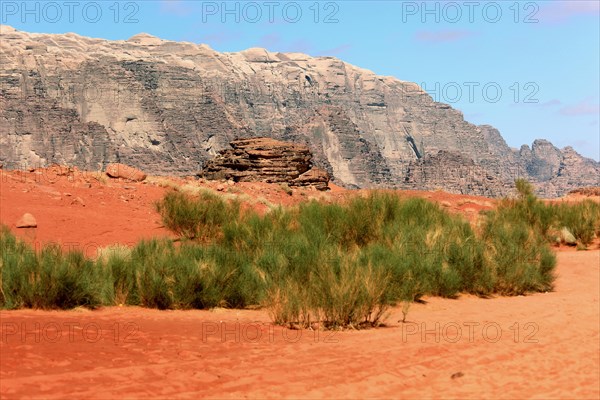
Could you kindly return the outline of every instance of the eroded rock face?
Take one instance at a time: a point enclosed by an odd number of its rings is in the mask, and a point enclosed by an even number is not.
[[[231,149],[222,150],[215,158],[207,162],[197,176],[211,180],[223,179],[238,182],[251,182],[286,183],[292,186],[312,186],[320,190],[327,190],[330,177],[327,172],[317,169],[313,169],[311,161],[312,156],[307,146],[265,138],[238,139],[230,143]]]
[[[313,57],[297,53],[274,53],[261,49],[251,49],[237,53],[219,53],[204,45],[166,41],[147,35],[137,35],[126,41],[109,41],[70,34],[29,34],[2,25],[0,34],[0,163],[7,169],[45,166],[55,163],[75,166],[87,170],[104,170],[109,163],[123,163],[156,175],[191,175],[204,163],[229,146],[230,142],[239,138],[266,137],[305,145],[312,152],[314,165],[330,174],[335,183],[348,187],[445,187],[446,181],[434,176],[442,176],[453,182],[448,190],[468,193],[482,191],[492,196],[502,196],[518,176],[529,179],[543,196],[559,196],[577,187],[599,185],[600,163],[582,157],[569,148],[558,150],[548,142],[538,142],[519,151],[511,149],[493,127],[469,124],[460,111],[435,101],[416,84],[374,74],[331,57]],[[437,155],[439,151],[460,154],[472,170],[467,178],[461,177],[462,172],[449,176],[443,163],[424,159],[429,155]],[[416,175],[415,165],[441,169],[433,174]],[[483,185],[489,174],[497,179]]]
[[[493,175],[484,168],[476,164],[470,159],[456,152],[439,151],[436,155],[427,155],[421,159],[410,163],[406,175],[405,185],[411,189],[430,190],[442,189],[453,193],[470,194],[492,197],[499,193],[508,194],[510,187],[504,185],[497,175]]]

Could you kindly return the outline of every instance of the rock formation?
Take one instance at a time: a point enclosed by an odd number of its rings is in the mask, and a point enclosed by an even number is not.
[[[7,26],[0,26],[0,163],[7,169],[46,166],[54,163],[71,165],[88,170],[102,170],[110,163],[122,163],[141,169],[150,174],[189,175],[195,173],[200,165],[227,148],[232,140],[251,137],[266,137],[305,145],[310,149],[316,166],[330,173],[334,182],[347,187],[445,187],[446,181],[454,182],[448,190],[472,193],[479,191],[493,196],[506,195],[516,176],[532,180],[542,196],[559,196],[577,187],[599,185],[600,163],[582,157],[570,148],[559,150],[546,141],[536,141],[531,148],[510,149],[497,130],[489,126],[476,126],[464,120],[462,113],[446,104],[436,102],[416,84],[374,74],[331,57],[313,57],[297,53],[274,53],[261,49],[250,49],[237,53],[219,53],[204,45],[166,41],[142,34],[125,41],[110,41],[83,37],[73,34],[37,34],[21,32]],[[437,155],[441,151],[459,155],[471,172],[465,176],[462,170],[453,168],[448,171]],[[421,165],[427,173],[416,172]],[[435,168],[444,170],[429,174]]]
[[[105,171],[108,177],[115,178],[126,179],[132,181],[140,182],[146,179],[146,174],[142,171],[136,168],[131,167],[123,164],[114,163],[108,165]]]
[[[250,139],[242,139],[231,142],[231,149],[222,150],[218,156],[207,162],[198,174],[201,177],[212,180],[221,179],[232,180],[236,182],[254,182],[259,181],[271,183],[286,183],[292,186],[312,186],[319,190],[327,190],[330,177],[328,173],[317,168],[312,168],[311,161],[312,156],[307,146],[265,138],[252,138]]]

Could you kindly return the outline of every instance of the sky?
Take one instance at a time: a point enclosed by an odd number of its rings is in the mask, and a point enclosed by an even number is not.
[[[438,101],[447,103],[463,112],[466,120],[476,124],[488,124],[497,128],[510,146],[518,148],[538,138],[548,139],[558,147],[572,146],[582,155],[600,161],[600,1],[329,1],[193,1],[187,0],[97,1],[17,1],[1,0],[0,5],[0,22],[28,32],[55,33],[73,32],[81,35],[122,41],[142,31],[164,39],[207,44],[217,51],[232,52],[254,47],[262,47],[275,52],[302,52],[314,56],[333,56],[379,74],[417,83]]]

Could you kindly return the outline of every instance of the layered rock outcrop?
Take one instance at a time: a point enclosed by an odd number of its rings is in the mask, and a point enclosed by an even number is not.
[[[437,103],[416,84],[374,74],[331,57],[313,57],[297,53],[274,53],[261,49],[250,49],[237,53],[219,53],[204,45],[166,41],[147,35],[137,35],[126,41],[110,41],[83,37],[73,34],[31,34],[0,26],[0,162],[6,169],[65,164],[89,170],[104,170],[109,163],[125,163],[153,175],[190,175],[238,138],[265,137],[306,145],[312,154],[315,166],[331,174],[333,182],[348,187],[444,187],[447,181],[454,182],[447,190],[465,192],[483,191],[491,196],[505,195],[516,176],[531,180],[543,197],[559,196],[577,187],[599,185],[600,163],[582,157],[569,148],[560,150],[545,141],[515,151],[507,145],[498,131],[489,126],[476,126],[464,120],[463,114],[446,104]],[[427,169],[446,169],[444,164],[426,157],[437,155],[441,151],[460,155],[471,171],[467,177],[457,169],[436,173],[446,179],[435,180],[436,174],[415,172],[415,167],[421,165]],[[488,182],[487,174],[497,179]]]
[[[250,138],[231,141],[231,149],[222,150],[215,158],[207,162],[197,176],[211,180],[224,179],[240,182],[251,182],[286,183],[292,186],[304,186],[313,187],[319,190],[327,190],[330,178],[328,173],[317,168],[313,168],[311,162],[312,156],[307,146],[284,142],[268,138]]]

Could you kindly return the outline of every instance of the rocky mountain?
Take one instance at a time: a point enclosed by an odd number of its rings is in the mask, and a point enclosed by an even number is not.
[[[167,41],[143,33],[124,41],[110,41],[69,34],[56,35],[24,33],[7,26],[0,26],[0,161],[7,169],[56,163],[73,165],[83,169],[101,169],[113,161],[128,164],[152,174],[191,175],[237,138],[267,137],[307,146],[314,156],[313,163],[330,174],[335,183],[348,187],[442,188],[449,191],[497,196],[507,194],[515,177],[524,177],[535,183],[541,195],[550,197],[561,195],[579,186],[598,185],[600,164],[579,155],[571,148],[558,149],[548,142],[540,140],[516,150],[509,148],[498,131],[489,126],[476,126],[464,120],[463,114],[448,105],[436,102],[416,84],[374,74],[332,57],[312,57],[297,53],[272,53],[262,49],[250,49],[237,53],[219,53],[204,45]]]

